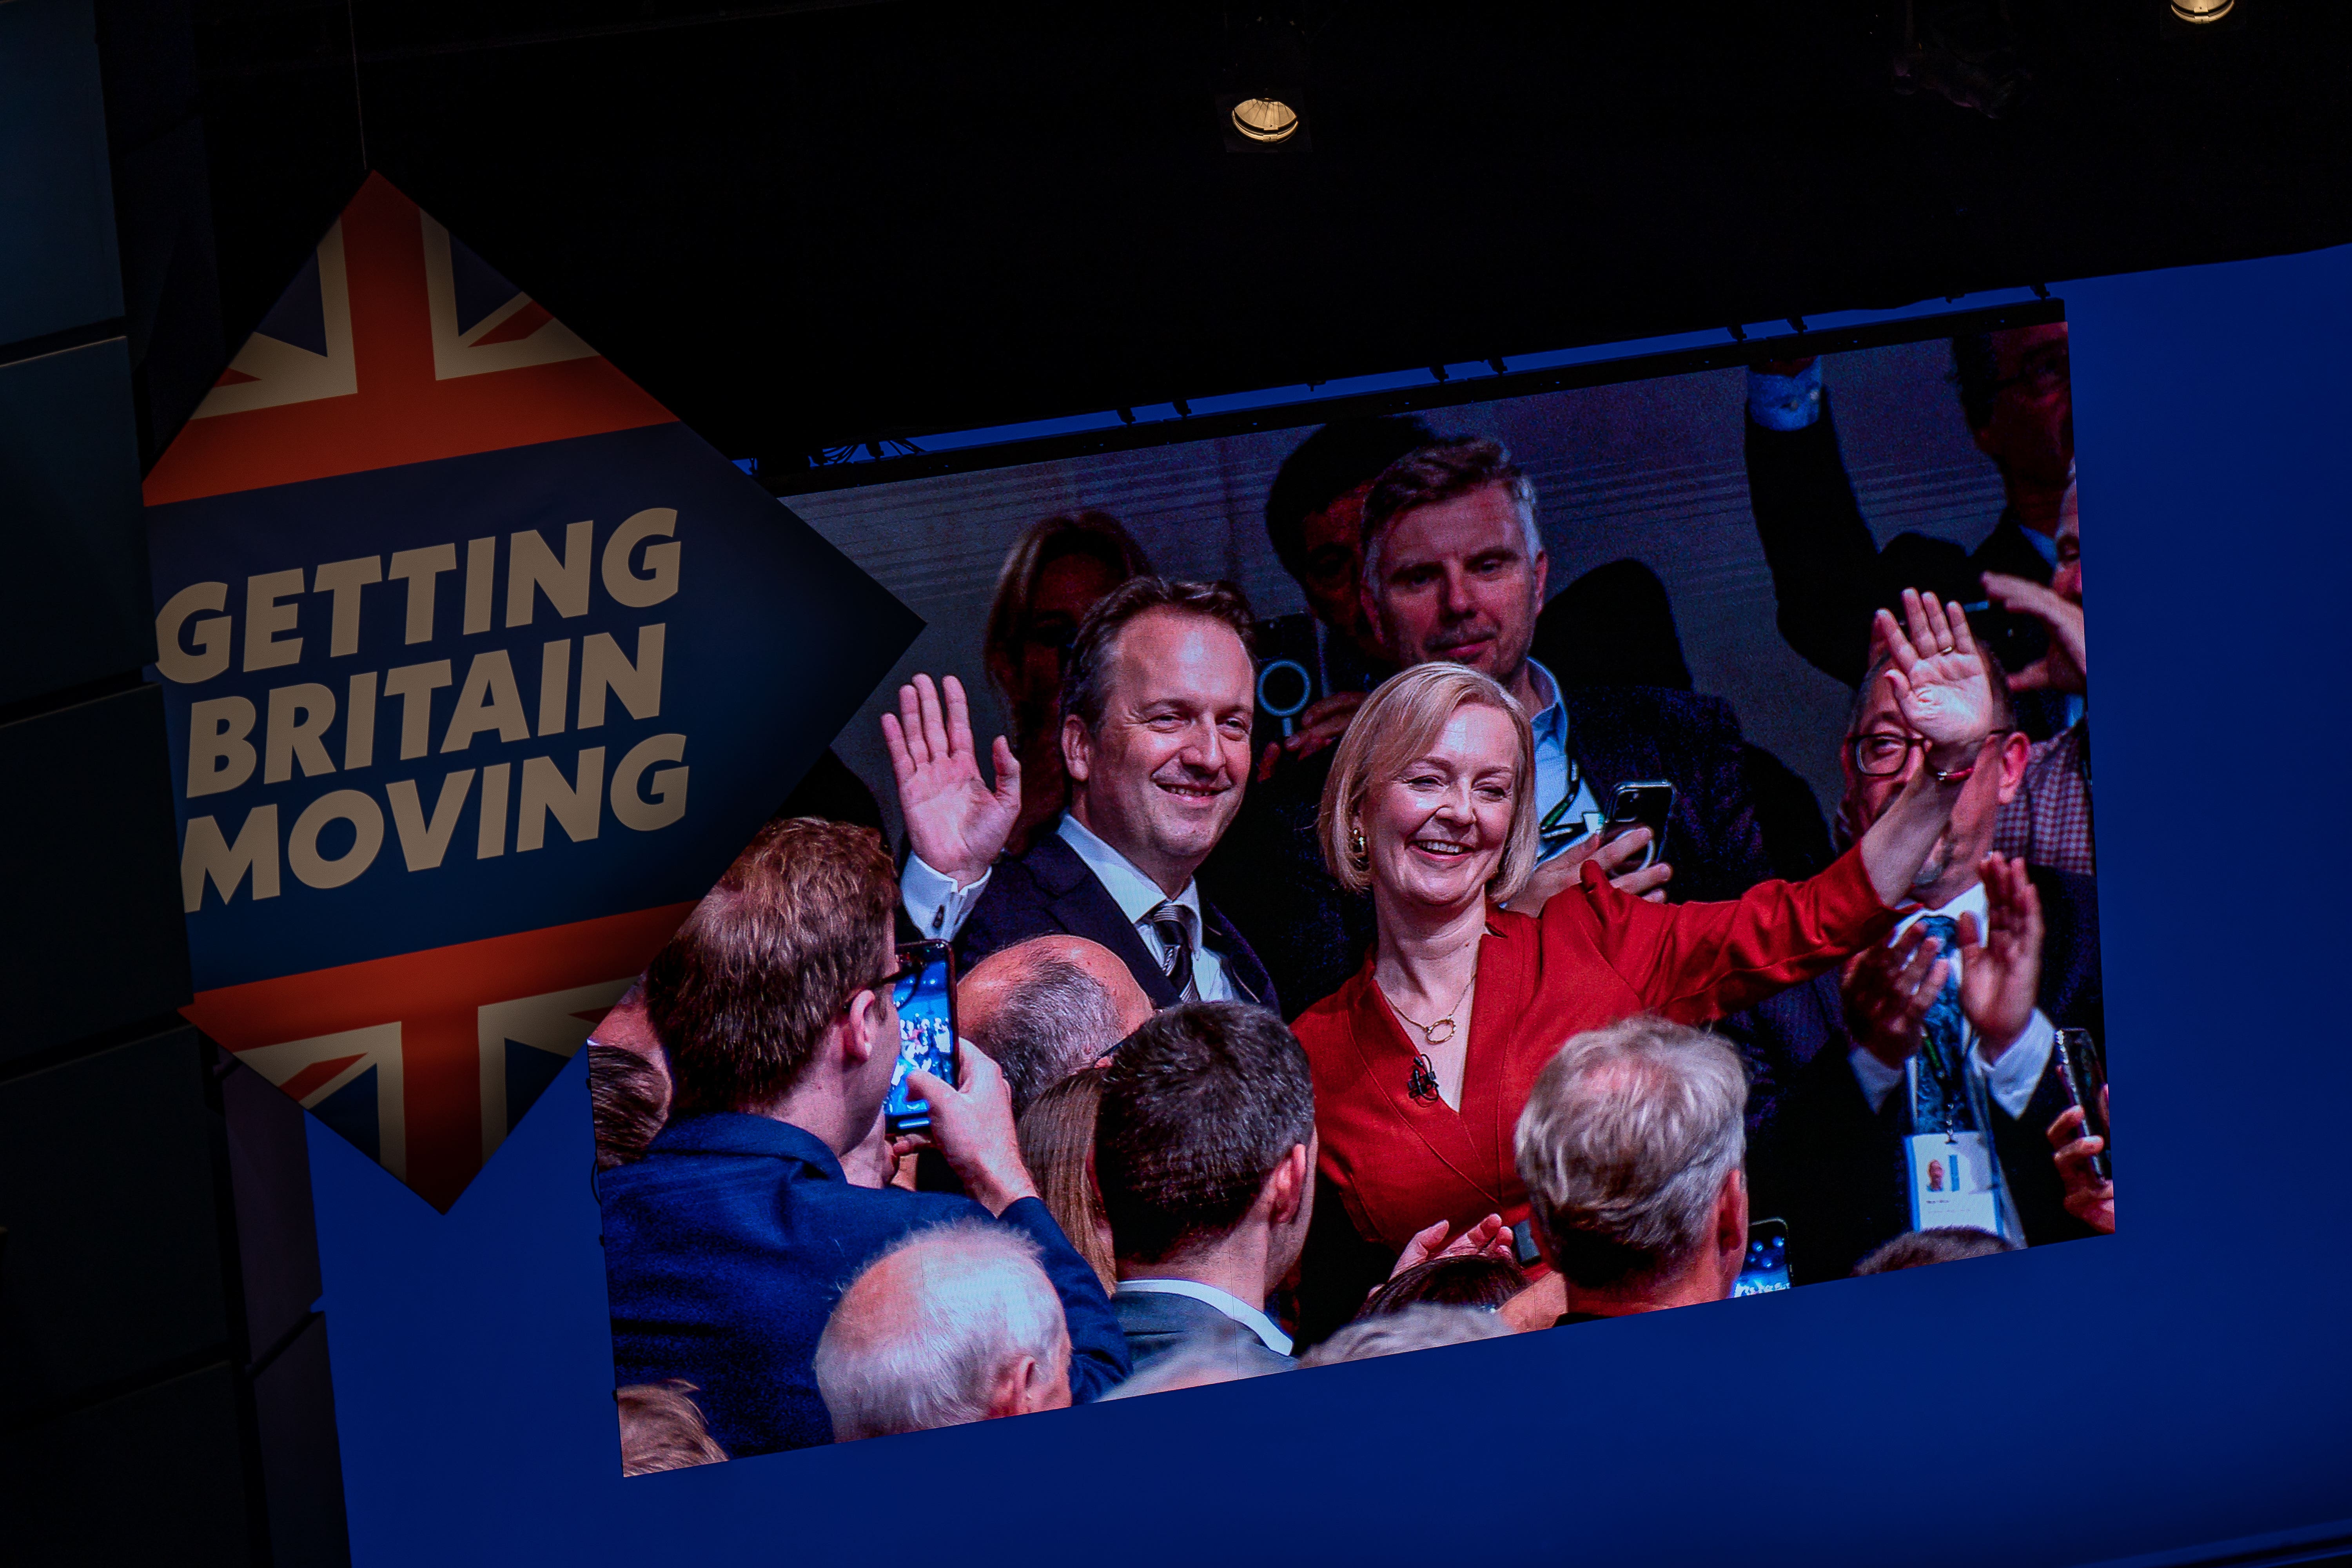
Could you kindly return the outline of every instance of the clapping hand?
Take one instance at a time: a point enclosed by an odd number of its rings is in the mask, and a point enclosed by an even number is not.
[[[1003,848],[1019,816],[1021,771],[1007,740],[999,735],[992,743],[992,760],[997,782],[992,791],[981,775],[964,690],[955,676],[944,678],[944,700],[928,675],[919,674],[898,692],[898,712],[882,714],[881,722],[911,850],[928,865],[966,888],[982,877]]]
[[[2021,1035],[2032,1017],[2038,993],[2043,924],[2038,896],[2023,860],[1990,853],[1979,867],[1988,900],[1989,930],[1979,941],[1973,914],[1961,915],[1956,933],[1962,961],[1960,992],[1961,1009],[1979,1037],[1979,1047],[1988,1062],[1995,1059]]]
[[[1903,590],[1904,625],[1883,608],[1874,616],[1874,637],[1892,659],[1885,675],[1906,724],[1930,743],[1929,766],[1948,770],[1964,765],[1990,731],[1993,705],[1989,672],[1959,606],[1943,605],[1935,595]]]
[[[1894,943],[1867,949],[1850,959],[1843,969],[1842,990],[1850,1030],[1864,1048],[1888,1068],[1899,1068],[1919,1049],[1924,1016],[1941,993],[1950,969],[1937,942],[1916,921]]]

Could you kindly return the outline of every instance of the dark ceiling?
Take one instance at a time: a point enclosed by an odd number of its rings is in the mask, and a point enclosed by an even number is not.
[[[101,0],[134,345],[144,356],[150,448],[170,433],[353,188],[368,162],[730,454],[790,467],[824,446],[2141,268],[2306,248],[2352,238],[2345,174],[2352,146],[2352,6],[2246,0],[2219,26],[2187,27],[2156,0],[1779,0],[1734,5],[1447,0],[1292,0],[1309,72],[1297,88],[1312,145],[1258,154],[1228,152],[1216,98],[1240,26],[1267,9],[1159,0],[714,5],[686,0]],[[1999,119],[1957,103],[1968,78],[2016,94]],[[1894,61],[1910,45],[1915,86],[1898,93]]]

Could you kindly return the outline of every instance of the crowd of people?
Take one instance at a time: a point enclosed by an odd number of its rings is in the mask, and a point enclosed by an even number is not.
[[[1834,813],[1689,681],[1663,590],[1638,563],[1609,566],[1614,619],[1563,614],[1601,595],[1550,595],[1531,482],[1497,444],[1393,418],[1327,426],[1292,453],[1268,499],[1268,534],[1314,616],[1317,699],[1278,731],[1257,710],[1259,623],[1234,587],[1160,578],[1116,520],[1096,511],[1046,521],[1013,549],[986,627],[983,662],[1013,730],[981,748],[961,682],[915,675],[882,721],[905,837],[895,858],[866,811],[779,815],[701,901],[588,1047],[625,1467],[635,1472],[1064,1406],[1727,1299],[1750,1260],[1755,1221],[1776,1221],[1796,1283],[1918,1266],[2113,1229],[2105,1101],[2077,1105],[2056,1048],[2062,1028],[2102,1039],[2080,566],[2063,325],[1955,341],[1961,411],[2009,487],[2010,508],[1975,556],[1907,534],[1879,550],[1845,480],[1818,363],[1769,363],[1749,374],[1748,457],[1755,510],[1791,646],[1854,689]],[[959,963],[956,1081],[911,1074],[930,1125],[895,1138],[885,1118],[918,941],[952,943]],[[1611,826],[1618,784],[1672,783],[1663,835]]]

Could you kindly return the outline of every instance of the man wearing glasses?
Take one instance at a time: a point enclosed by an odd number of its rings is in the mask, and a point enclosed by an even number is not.
[[[1989,1136],[2004,1192],[1980,1226],[2030,1245],[2088,1234],[2064,1209],[2064,1189],[2042,1132],[2067,1105],[2053,1047],[2054,1027],[2084,1027],[2105,1041],[2095,889],[2091,879],[1990,854],[2000,810],[2023,781],[2031,750],[1997,659],[1988,656],[1996,705],[1995,730],[1963,786],[1944,837],[1915,878],[1911,900],[1889,942],[1727,1024],[1750,1062],[1753,1110],[1761,1115],[1749,1162],[1755,1212],[1787,1219],[1792,1271],[1800,1280],[1843,1277],[1864,1253],[1915,1226],[1902,1140],[1913,1128],[1917,1099],[1942,1086],[1960,1121]],[[1876,821],[1925,765],[1923,739],[1905,722],[1883,679],[1884,658],[1870,664],[1843,744],[1843,821],[1857,836]]]
[[[694,1384],[713,1436],[731,1458],[829,1442],[833,1429],[813,1371],[815,1348],[841,1289],[870,1260],[919,1227],[959,1219],[1003,1224],[1034,1241],[1067,1320],[1072,1396],[1082,1404],[1123,1379],[1129,1367],[1123,1337],[1098,1281],[1038,1197],[1020,1155],[1004,1079],[982,1052],[961,1050],[961,1088],[919,1074],[909,1081],[931,1108],[929,1134],[971,1196],[852,1184],[842,1164],[877,1129],[899,1053],[898,1004],[912,994],[916,974],[892,947],[898,886],[878,837],[866,828],[803,818],[772,823],[713,888],[649,966],[644,984],[649,1019],[667,1050],[674,1091],[667,1122],[640,1159],[598,1176],[617,1386],[682,1378]]]
[[[1752,509],[1773,576],[1782,636],[1807,662],[1851,686],[1860,681],[1872,614],[1910,586],[1974,608],[1986,598],[1986,573],[2047,585],[2054,574],[2062,502],[2073,479],[2074,455],[2066,323],[2062,321],[1954,337],[1952,379],[1974,444],[2000,470],[2007,502],[1998,522],[1974,549],[1906,531],[1879,549],[1860,510],[1843,458],[1821,364],[1811,358],[1768,363],[1749,372],[1745,447]],[[2023,705],[2020,717],[2034,739],[2063,728],[2063,701],[2038,693]]]

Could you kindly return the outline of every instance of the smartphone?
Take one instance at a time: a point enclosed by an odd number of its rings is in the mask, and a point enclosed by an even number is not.
[[[1787,1233],[1784,1220],[1775,1217],[1755,1221],[1749,1226],[1748,1248],[1742,1271],[1735,1282],[1735,1297],[1789,1289],[1790,1285],[1787,1252]]]
[[[1611,813],[1602,831],[1602,844],[1610,843],[1638,826],[1649,827],[1651,840],[1638,858],[1618,868],[1613,875],[1622,876],[1646,868],[1664,858],[1668,826],[1675,795],[1675,786],[1670,781],[1655,780],[1620,784],[1615,790]]]
[[[2063,1028],[2054,1031],[2054,1050],[2063,1088],[2072,1102],[2084,1110],[2084,1131],[2108,1141],[2092,1159],[2092,1167],[2100,1180],[2111,1180],[2111,1133],[2102,1102],[2106,1079],[2103,1052],[2087,1029]]]
[[[1990,648],[1999,658],[2004,670],[2013,674],[2046,656],[2049,647],[2048,627],[2036,617],[2010,612],[1989,600],[1958,605],[1967,617],[1973,638],[1981,646]]]
[[[1265,743],[1289,736],[1295,730],[1297,716],[1328,692],[1317,624],[1311,615],[1299,613],[1258,623],[1253,644],[1258,662],[1253,752],[1260,751]]]
[[[953,954],[950,943],[934,941],[903,944],[898,950],[903,966],[914,968],[912,978],[899,981],[895,994],[899,1022],[899,1048],[885,1108],[886,1131],[892,1138],[928,1128],[930,1122],[929,1101],[909,1097],[907,1082],[910,1071],[920,1069],[959,1088]]]

